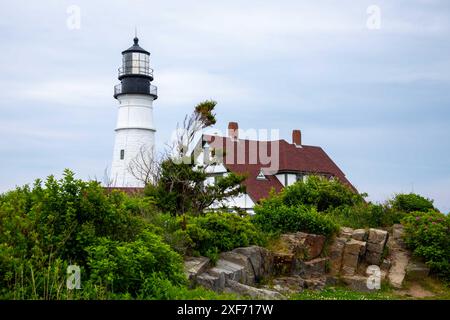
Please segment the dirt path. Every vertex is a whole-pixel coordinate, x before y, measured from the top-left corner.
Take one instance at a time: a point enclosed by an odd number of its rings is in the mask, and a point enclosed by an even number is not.
[[[407,289],[396,291],[397,294],[404,296],[408,296],[417,299],[432,297],[436,295],[434,293],[423,288],[420,284],[416,283],[412,283]]]

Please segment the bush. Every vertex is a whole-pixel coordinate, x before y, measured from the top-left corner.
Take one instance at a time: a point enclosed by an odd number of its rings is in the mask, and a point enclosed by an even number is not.
[[[224,251],[228,251],[238,247],[243,247],[251,245],[258,245],[263,244],[263,237],[256,227],[252,224],[249,217],[241,217],[233,213],[210,212],[198,217],[189,217],[186,226],[186,231],[192,241],[195,253],[208,256],[213,260],[217,260],[218,253]]]
[[[397,194],[394,198],[390,203],[393,209],[404,212],[410,212],[417,211],[426,212],[429,210],[435,210],[432,200],[425,198],[417,194],[412,193],[408,194]]]
[[[409,214],[403,219],[405,243],[411,249],[415,255],[423,258],[432,271],[445,278],[450,281],[450,217],[441,213],[435,211],[421,212],[416,211]]]
[[[400,223],[401,218],[405,215],[403,213],[381,205],[369,203],[362,203],[351,206],[346,205],[330,209],[326,211],[326,215],[332,219],[337,223],[341,225],[353,228],[373,228],[390,226],[396,223]]]
[[[119,242],[104,238],[99,239],[97,244],[86,249],[89,254],[88,265],[90,272],[90,278],[96,284],[106,286],[108,290],[122,293],[126,292],[135,293],[141,292],[145,283],[156,275],[160,278],[166,279],[175,285],[185,284],[186,279],[182,271],[183,265],[181,256],[174,252],[167,244],[163,243],[160,237],[148,231],[144,231],[135,242]]]
[[[363,202],[363,196],[356,193],[347,186],[341,183],[339,180],[335,179],[330,180],[323,177],[315,176],[310,176],[304,181],[300,180],[294,184],[283,189],[280,195],[284,204],[288,206],[309,205],[316,207],[317,211],[322,211],[344,205],[352,205]]]
[[[57,180],[51,175],[44,184],[38,179],[32,187],[25,186],[4,194],[0,195],[0,298],[38,299],[105,298],[112,297],[114,289],[115,298],[134,298],[142,287],[139,281],[155,274],[177,285],[182,285],[184,275],[180,256],[150,230],[159,229],[149,224],[148,219],[153,214],[150,199],[136,197],[132,198],[121,192],[106,193],[99,183],[76,180],[72,172],[66,170],[62,179]],[[77,265],[81,268],[82,282],[82,290],[66,291],[66,267],[71,264]]]
[[[295,232],[300,231],[309,233],[325,235],[325,236],[330,237],[336,232],[338,231],[339,227],[332,219],[320,213],[313,207],[301,205],[297,206],[276,205],[270,201],[263,201],[261,205],[255,206],[255,214],[253,218],[253,222],[264,231],[271,233]]]

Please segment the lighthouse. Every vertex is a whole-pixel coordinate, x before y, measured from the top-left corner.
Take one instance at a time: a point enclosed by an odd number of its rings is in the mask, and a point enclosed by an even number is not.
[[[114,97],[118,102],[118,113],[115,131],[115,139],[110,180],[115,187],[142,187],[143,183],[130,168],[130,163],[135,163],[144,151],[146,156],[153,156],[155,141],[155,129],[153,121],[153,101],[157,99],[157,87],[151,84],[153,80],[153,69],[151,69],[149,63],[150,53],[139,46],[139,39],[135,36],[133,45],[122,52],[122,65],[118,70],[118,78],[121,82],[114,87]]]

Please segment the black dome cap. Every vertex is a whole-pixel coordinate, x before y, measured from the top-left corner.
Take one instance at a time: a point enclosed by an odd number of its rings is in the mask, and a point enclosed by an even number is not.
[[[138,42],[139,40],[136,36],[133,40],[134,42],[133,46],[123,51],[122,54],[124,54],[130,52],[137,52],[144,53],[150,55],[150,53],[138,45]]]

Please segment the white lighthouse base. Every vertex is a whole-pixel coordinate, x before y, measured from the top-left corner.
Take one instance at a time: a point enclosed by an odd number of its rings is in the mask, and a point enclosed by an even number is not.
[[[109,179],[113,187],[144,187],[144,174],[131,169],[137,161],[142,164],[142,157],[145,157],[147,162],[153,156],[155,141],[155,130],[153,124],[153,99],[151,96],[138,94],[124,94],[117,97],[119,101],[119,106],[115,140],[112,165]]]

